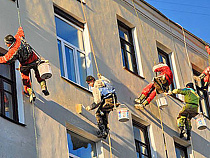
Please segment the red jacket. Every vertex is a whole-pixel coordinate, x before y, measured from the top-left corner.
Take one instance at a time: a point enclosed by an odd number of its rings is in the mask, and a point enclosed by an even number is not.
[[[210,50],[209,46],[205,46],[206,49],[209,55],[210,55]]]
[[[22,27],[19,27],[17,32],[15,36],[13,37],[16,39],[15,43],[12,44],[8,51],[4,56],[0,56],[0,63],[6,63],[14,59],[14,58],[18,51],[19,46],[20,48],[21,42],[21,37],[24,37],[24,33]]]
[[[204,82],[209,82],[210,68],[210,66],[209,66],[201,73],[206,75],[204,78]]]
[[[158,64],[153,67],[153,71],[156,72],[160,72],[159,77],[161,75],[165,75],[167,82],[168,80],[169,86],[173,81],[173,76],[172,72],[167,64],[159,63],[161,64]]]

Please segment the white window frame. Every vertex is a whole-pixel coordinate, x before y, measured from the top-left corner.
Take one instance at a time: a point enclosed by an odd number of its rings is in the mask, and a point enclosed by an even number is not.
[[[79,48],[75,46],[61,38],[62,37],[57,36],[57,40],[60,40],[61,42],[61,49],[63,61],[64,74],[65,75],[61,77],[63,77],[67,80],[74,83],[75,84],[90,91],[90,87],[87,88],[82,86],[81,83],[80,79],[79,66],[77,54],[77,51],[84,54],[85,56],[86,72],[87,76],[89,75],[93,75],[93,69],[91,59],[91,50],[89,36],[87,25],[88,24],[84,24],[84,29],[83,29],[67,20],[64,18],[55,13],[54,15],[58,18],[62,20],[73,27],[80,31],[82,31],[83,40],[84,50],[82,50]],[[73,81],[68,78],[68,75],[66,57],[65,46],[66,46],[71,49],[73,49],[74,66],[76,79],[76,82]]]
[[[71,156],[73,158],[81,158],[70,153],[69,154],[69,158]]]
[[[142,77],[144,77],[142,63],[141,58],[141,54],[139,44],[137,35],[137,31],[136,27],[132,28],[131,30],[133,38],[133,42],[135,54],[137,67],[138,75]]]
[[[23,123],[25,123],[24,116],[24,111],[23,96],[23,92],[22,94],[23,90],[22,80],[21,76],[20,71],[17,70],[17,67],[18,69],[20,64],[16,59],[15,64],[15,69],[16,73],[15,71],[16,79],[16,84],[17,100],[18,111],[19,123],[25,124]]]

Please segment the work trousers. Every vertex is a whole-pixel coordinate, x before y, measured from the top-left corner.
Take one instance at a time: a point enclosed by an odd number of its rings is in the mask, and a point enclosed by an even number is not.
[[[192,126],[191,125],[191,119],[197,115],[198,113],[198,105],[190,104],[186,104],[179,113],[177,119],[177,124],[178,128],[183,129],[185,126],[187,130],[191,130]]]

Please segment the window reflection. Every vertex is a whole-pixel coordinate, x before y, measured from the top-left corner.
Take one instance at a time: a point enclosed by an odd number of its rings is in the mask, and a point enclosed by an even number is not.
[[[81,136],[76,134],[76,133],[69,131],[67,131],[67,135],[68,145],[70,157],[74,158],[76,156],[82,158],[95,158],[97,157],[96,152],[96,146],[94,142],[85,138]]]

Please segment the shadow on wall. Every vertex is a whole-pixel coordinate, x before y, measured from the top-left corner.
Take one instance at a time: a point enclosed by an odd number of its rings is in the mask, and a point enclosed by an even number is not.
[[[42,97],[41,95],[37,94],[36,93],[37,97],[36,102],[35,101],[35,106],[42,111],[47,115],[57,122],[65,127],[66,127],[66,122],[85,131],[94,135],[96,135],[96,128],[90,125],[90,124],[83,120],[79,117],[67,109],[66,110],[63,106],[56,103],[52,101],[49,101]]]
[[[193,131],[192,132],[192,138],[193,146],[193,150],[197,152],[206,158],[210,158],[210,150],[209,152],[210,147],[210,143],[207,139],[202,137]],[[196,155],[193,156],[197,157]],[[206,133],[208,133],[207,131]],[[207,135],[206,136],[207,138]]]

